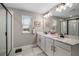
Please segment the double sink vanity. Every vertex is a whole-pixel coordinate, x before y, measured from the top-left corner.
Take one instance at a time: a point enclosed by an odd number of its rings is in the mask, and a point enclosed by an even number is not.
[[[69,36],[71,37],[65,36],[67,37],[62,38],[57,35],[47,34],[42,33],[44,32],[38,32],[37,35],[37,45],[49,56],[79,56],[79,39],[78,41],[79,38],[77,37],[75,37],[71,36],[73,37]]]

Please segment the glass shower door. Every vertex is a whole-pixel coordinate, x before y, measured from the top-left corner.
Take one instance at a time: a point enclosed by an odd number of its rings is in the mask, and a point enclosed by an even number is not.
[[[6,11],[1,5],[0,3],[0,56],[5,56],[6,54],[6,38],[5,34],[6,30]]]
[[[12,49],[12,16],[8,11],[7,14],[7,51],[8,55],[9,55]]]
[[[4,56],[7,55],[7,57],[10,53],[12,49],[12,16],[8,9],[2,4],[0,2],[0,56]]]

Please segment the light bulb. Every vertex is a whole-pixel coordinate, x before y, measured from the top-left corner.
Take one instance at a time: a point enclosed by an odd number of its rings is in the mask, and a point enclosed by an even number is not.
[[[49,11],[48,16],[52,16],[52,13],[50,12]]]
[[[72,3],[66,3],[66,6],[71,8],[72,7]]]
[[[61,12],[61,9],[60,8],[56,8],[56,11]]]
[[[66,7],[62,5],[61,7],[60,5],[60,9],[64,9],[65,11]]]
[[[47,18],[48,17],[47,13],[45,16],[44,14],[44,18]]]

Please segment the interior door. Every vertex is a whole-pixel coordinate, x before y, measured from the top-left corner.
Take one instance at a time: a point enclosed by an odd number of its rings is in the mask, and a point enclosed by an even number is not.
[[[6,38],[5,34],[6,30],[6,11],[2,6],[0,3],[0,56],[2,56],[6,55]]]

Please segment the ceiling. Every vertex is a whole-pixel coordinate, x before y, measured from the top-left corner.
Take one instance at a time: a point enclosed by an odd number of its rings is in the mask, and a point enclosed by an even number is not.
[[[50,9],[55,7],[55,6],[59,4],[60,3],[3,3],[8,7],[9,7],[18,9],[31,11],[37,13],[43,14],[50,10]],[[56,12],[56,9],[52,9],[53,13],[52,11],[53,16],[56,16],[64,18],[70,17],[71,15],[74,16],[79,16],[79,3],[73,3],[72,7],[70,8],[65,8],[67,9],[60,12]]]
[[[4,3],[4,5],[7,5],[5,6],[18,9],[31,11],[33,12],[42,14],[46,12],[57,5],[59,3]]]

